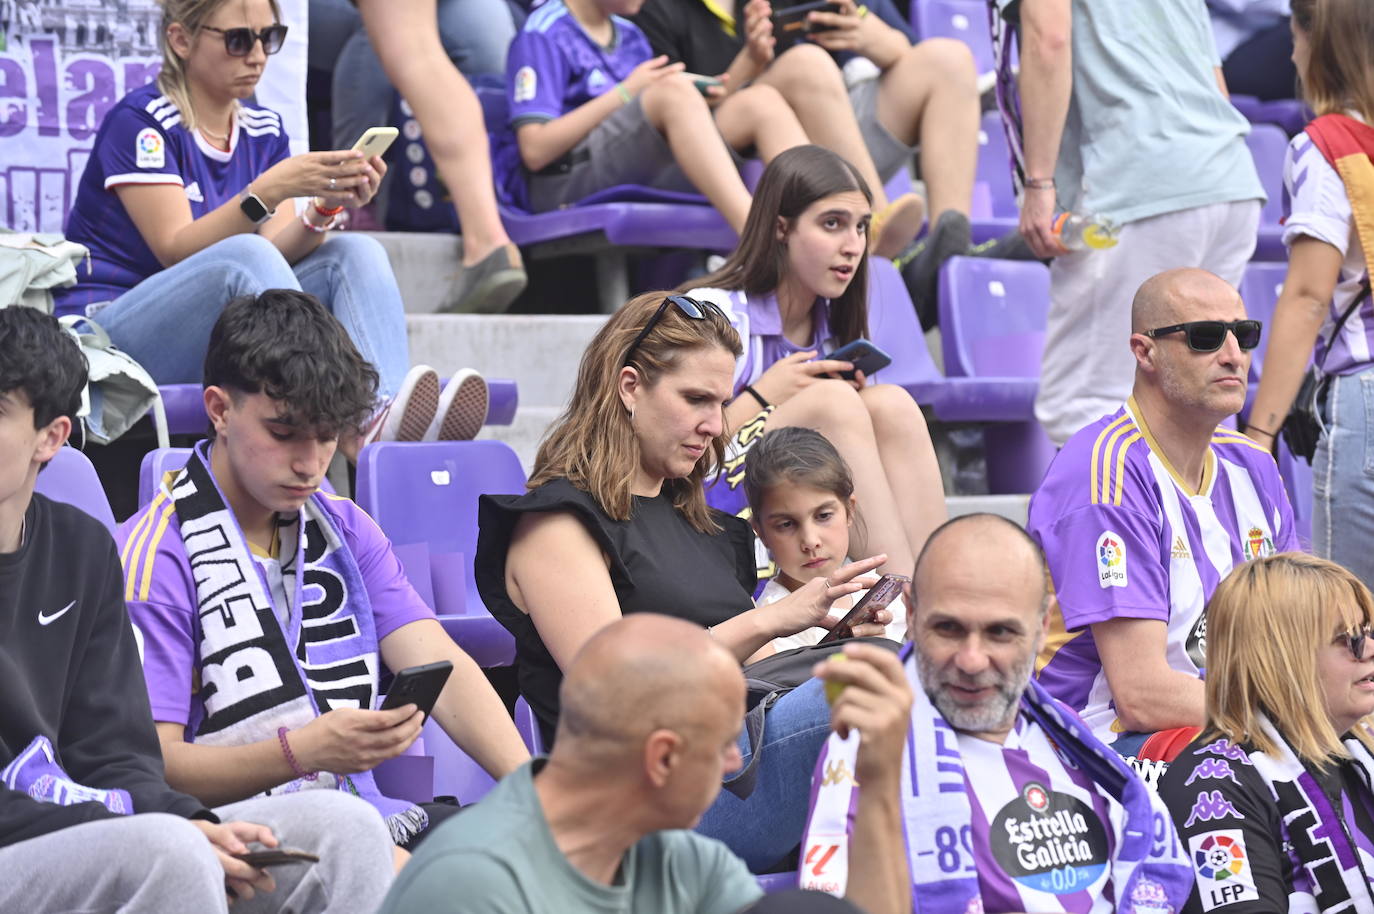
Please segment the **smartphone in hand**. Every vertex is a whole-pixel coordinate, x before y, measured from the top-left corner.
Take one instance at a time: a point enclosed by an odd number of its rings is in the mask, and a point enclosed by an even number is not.
[[[819,25],[808,21],[808,14],[815,11],[834,13],[841,13],[841,6],[832,0],[812,0],[814,1],[774,10],[771,16],[775,41],[775,52],[779,53],[804,39],[806,35],[821,31],[831,30],[833,26]]]
[[[710,89],[724,86],[723,81],[718,78],[691,73],[683,74],[692,81],[696,89],[704,96],[710,98]]]
[[[407,704],[415,704],[428,718],[453,668],[452,662],[445,660],[408,668],[395,674],[389,690],[379,710],[391,710]]]
[[[854,366],[854,370],[837,372],[836,376],[846,380],[854,380],[856,371],[862,371],[866,377],[870,377],[875,373],[891,364],[891,357],[867,339],[859,338],[822,357],[828,359],[851,362]]]
[[[277,848],[232,855],[237,859],[242,861],[255,868],[262,868],[281,865],[296,864],[311,864],[319,862],[319,857],[312,853],[293,849]]]
[[[365,159],[383,155],[398,136],[398,130],[394,127],[372,127],[367,129],[354,144],[352,150],[364,152]]]
[[[881,578],[832,629],[821,638],[818,644],[823,644],[854,637],[853,628],[857,625],[871,623],[878,610],[886,608],[901,595],[904,584],[909,582],[910,578],[904,575],[892,574],[885,574]]]

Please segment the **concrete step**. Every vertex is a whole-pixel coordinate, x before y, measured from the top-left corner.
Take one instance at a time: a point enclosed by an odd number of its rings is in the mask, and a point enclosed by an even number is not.
[[[418,314],[430,314],[437,311],[450,289],[461,266],[461,239],[456,236],[438,233],[363,232],[380,242],[389,255],[407,313]]]

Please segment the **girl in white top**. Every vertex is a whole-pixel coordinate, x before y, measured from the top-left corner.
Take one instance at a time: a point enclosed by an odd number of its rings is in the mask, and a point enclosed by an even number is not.
[[[847,464],[829,441],[813,429],[786,427],[763,434],[750,451],[743,484],[751,511],[751,522],[755,532],[770,552],[779,572],[765,586],[756,602],[761,606],[787,596],[815,577],[826,576],[848,562],[850,530],[858,516],[853,480]],[[788,649],[817,644],[828,628],[815,626],[789,636],[776,638],[754,655],[754,660]],[[887,625],[886,636],[901,643],[906,635],[906,610],[900,598],[889,606],[893,620]],[[867,591],[861,591],[833,602],[828,623],[837,623]]]

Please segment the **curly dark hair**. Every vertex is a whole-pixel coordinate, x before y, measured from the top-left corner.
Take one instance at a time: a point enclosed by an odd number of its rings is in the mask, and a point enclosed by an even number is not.
[[[375,368],[362,357],[340,323],[314,296],[295,290],[269,289],[256,296],[247,294],[229,302],[211,332],[204,368],[203,385],[223,387],[232,393],[263,394],[284,404],[293,423],[327,438],[358,429],[376,407],[379,376]]]
[[[33,308],[16,305],[0,308],[0,393],[22,392],[34,412],[34,427],[41,430],[61,415],[75,419],[88,378],[88,363],[75,339],[63,330],[55,318]]]

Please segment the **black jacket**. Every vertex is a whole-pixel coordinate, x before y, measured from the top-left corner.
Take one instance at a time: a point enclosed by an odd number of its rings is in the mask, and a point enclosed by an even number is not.
[[[128,790],[136,812],[166,812],[189,818],[216,819],[199,801],[168,787],[133,630],[125,609],[121,568],[113,539],[100,523],[77,509],[35,494],[25,516],[25,542],[17,552],[0,555],[0,770],[40,735],[49,738],[60,766],[74,781],[91,788]],[[89,802],[64,807],[36,800],[0,784],[0,847],[115,814],[99,803]]]

